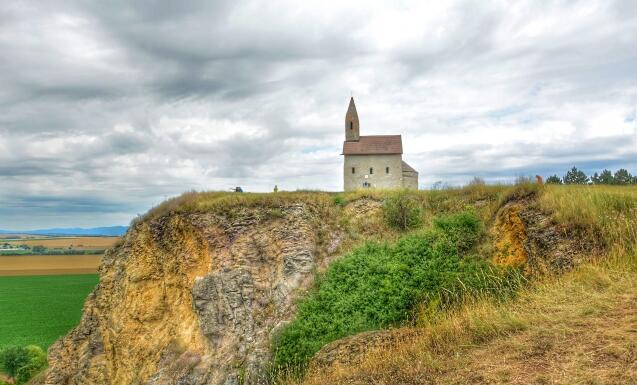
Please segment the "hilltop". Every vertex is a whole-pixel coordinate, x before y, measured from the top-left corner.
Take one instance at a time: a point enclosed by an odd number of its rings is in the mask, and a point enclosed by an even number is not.
[[[47,384],[255,384],[269,382],[320,384],[393,383],[496,383],[485,365],[502,366],[514,383],[522,383],[515,371],[530,370],[497,360],[517,352],[539,361],[531,343],[540,337],[549,345],[569,342],[553,338],[560,332],[546,325],[565,325],[573,330],[586,330],[607,314],[630,325],[634,303],[628,294],[634,286],[632,257],[637,236],[637,189],[628,187],[566,186],[477,186],[439,191],[400,192],[379,190],[334,194],[315,192],[261,194],[189,193],[163,203],[135,221],[120,243],[106,254],[100,270],[100,283],[86,302],[81,324],[50,349]],[[630,364],[620,365],[633,348],[625,346],[617,350],[620,379],[631,378]],[[506,338],[520,338],[520,351],[506,343]],[[591,297],[586,306],[571,301]],[[578,340],[585,352],[589,340]]]

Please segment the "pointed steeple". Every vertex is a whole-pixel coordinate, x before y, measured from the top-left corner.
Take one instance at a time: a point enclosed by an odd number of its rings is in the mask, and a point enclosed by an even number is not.
[[[358,141],[360,136],[359,127],[359,120],[354,101],[353,97],[351,97],[347,111],[345,119],[345,131],[346,141]]]

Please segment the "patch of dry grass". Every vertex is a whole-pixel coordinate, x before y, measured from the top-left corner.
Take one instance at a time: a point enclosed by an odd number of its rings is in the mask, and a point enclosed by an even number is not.
[[[632,254],[637,244],[637,186],[608,186],[596,185],[594,186],[546,186],[538,201],[540,207],[547,212],[553,213],[556,221],[587,230],[591,237],[600,237],[610,250],[612,255]]]

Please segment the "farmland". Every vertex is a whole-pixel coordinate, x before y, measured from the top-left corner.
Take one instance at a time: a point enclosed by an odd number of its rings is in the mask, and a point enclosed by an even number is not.
[[[92,274],[96,273],[104,251],[114,245],[120,239],[117,237],[33,237],[9,240],[0,240],[0,276],[56,275],[65,274]]]
[[[93,250],[102,250],[110,248],[116,243],[119,238],[117,237],[38,237],[40,238],[35,238],[12,240],[3,241],[13,246],[25,245],[30,247],[41,246],[51,249],[60,249]]]
[[[0,277],[0,332],[0,346],[33,344],[46,348],[78,323],[85,298],[99,280],[96,274],[84,275],[29,276],[15,277]]]
[[[24,255],[22,256],[0,256],[0,276],[39,275],[81,274],[96,274],[102,255]]]

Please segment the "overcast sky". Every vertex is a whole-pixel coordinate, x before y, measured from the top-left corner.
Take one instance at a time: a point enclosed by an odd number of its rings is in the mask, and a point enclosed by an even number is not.
[[[90,226],[124,224],[166,198],[188,190],[225,190],[238,185],[249,191],[270,191],[275,184],[286,190],[303,189],[342,190],[342,142],[344,135],[344,116],[351,93],[355,96],[363,134],[402,134],[406,161],[419,171],[421,188],[429,188],[436,180],[459,185],[478,175],[492,182],[513,180],[517,175],[561,174],[574,164],[588,172],[621,166],[637,173],[637,1],[631,1],[325,1],[138,1],[135,7],[131,1],[2,1],[0,9],[0,228],[21,229],[60,226]]]

